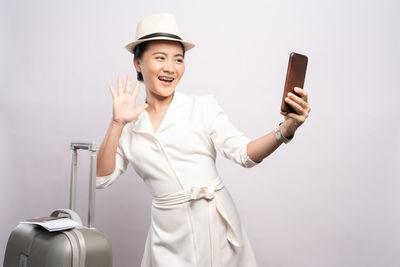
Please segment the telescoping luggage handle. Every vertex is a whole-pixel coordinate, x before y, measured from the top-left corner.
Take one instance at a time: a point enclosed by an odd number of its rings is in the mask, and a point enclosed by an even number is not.
[[[88,227],[93,229],[94,225],[95,198],[96,184],[96,178],[97,156],[98,146],[93,143],[76,143],[72,142],[71,145],[72,154],[71,173],[70,198],[69,208],[75,211],[76,207],[76,191],[77,169],[77,157],[78,153],[77,153],[79,149],[87,150],[91,152],[90,174],[89,187],[89,194],[88,217]]]

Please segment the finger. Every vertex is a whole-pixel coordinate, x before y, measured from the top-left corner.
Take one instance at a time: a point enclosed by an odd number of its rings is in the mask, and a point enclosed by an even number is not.
[[[136,99],[137,96],[139,92],[140,88],[140,83],[138,80],[135,85],[135,86],[132,96]]]
[[[295,87],[294,90],[303,100],[307,102],[308,100],[308,93],[306,91],[299,87]]]
[[[291,106],[297,114],[301,115],[305,112],[301,105],[290,98],[288,97],[286,97],[285,100],[285,102]]]
[[[292,100],[298,104],[305,110],[309,109],[308,108],[308,103],[303,99],[296,95],[292,93],[288,93],[288,97]]]
[[[128,74],[126,79],[125,94],[129,94],[131,89],[131,75]]]
[[[121,95],[122,93],[122,81],[120,76],[118,76],[117,82],[118,90],[118,94]]]
[[[112,85],[111,86],[110,84],[109,89],[112,95],[113,99],[117,98],[116,97],[116,94],[114,89]]]

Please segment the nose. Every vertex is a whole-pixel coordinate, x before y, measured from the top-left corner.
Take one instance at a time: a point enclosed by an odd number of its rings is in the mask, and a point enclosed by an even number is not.
[[[169,61],[171,60],[166,60],[164,65],[163,67],[163,71],[167,73],[172,74],[174,73],[174,67],[173,62]]]

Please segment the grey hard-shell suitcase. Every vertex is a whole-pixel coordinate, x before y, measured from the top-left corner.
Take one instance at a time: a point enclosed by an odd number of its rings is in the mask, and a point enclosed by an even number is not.
[[[78,149],[82,149],[91,151],[91,165],[90,176],[89,199],[88,226],[62,231],[50,232],[39,226],[21,223],[12,231],[7,244],[3,267],[108,267],[112,266],[112,255],[111,244],[105,235],[100,231],[93,227],[95,195],[97,148],[93,143],[71,143],[72,154],[70,199],[70,209],[61,209],[53,211],[51,216],[66,215],[77,222],[82,223],[79,216],[75,211],[77,160],[77,153]]]

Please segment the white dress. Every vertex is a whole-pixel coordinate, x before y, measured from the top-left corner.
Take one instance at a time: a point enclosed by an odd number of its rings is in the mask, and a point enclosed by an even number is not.
[[[246,146],[251,140],[234,128],[221,108],[212,96],[189,96],[176,91],[167,112],[156,133],[154,133],[147,111],[143,111],[137,120],[125,126],[118,145],[115,170],[111,175],[97,178],[97,188],[105,188],[114,182],[118,176],[126,170],[128,163],[132,165],[136,172],[145,182],[153,198],[150,225],[141,266],[150,267],[256,267],[257,263],[246,233],[243,228],[232,198],[218,175],[215,164],[217,150],[226,157],[245,167],[252,167],[257,164],[247,156]]]

